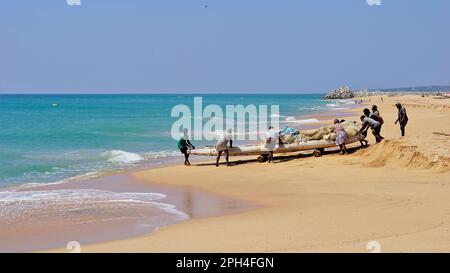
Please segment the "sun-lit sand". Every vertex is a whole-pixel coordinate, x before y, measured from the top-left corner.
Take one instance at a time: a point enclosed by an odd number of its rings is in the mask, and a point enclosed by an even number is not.
[[[368,252],[367,245],[369,241],[378,241],[383,252],[450,251],[450,151],[450,99],[435,99],[431,97],[403,96],[399,97],[384,97],[384,103],[377,97],[371,97],[369,104],[377,104],[385,121],[382,132],[386,140],[374,146],[374,139],[370,132],[368,139],[371,146],[365,149],[352,149],[351,155],[342,156],[335,152],[328,152],[324,156],[316,158],[308,154],[297,156],[278,156],[275,164],[257,163],[253,157],[239,158],[239,164],[229,167],[194,163],[191,167],[175,166],[136,172],[134,176],[142,181],[189,187],[259,204],[259,208],[236,214],[194,219],[165,227],[152,234],[123,240],[82,246],[82,252],[338,252]],[[394,124],[397,112],[394,104],[398,100],[406,106],[410,120],[406,130],[406,137],[400,138],[399,126]],[[358,120],[362,109],[354,110],[354,120]]]

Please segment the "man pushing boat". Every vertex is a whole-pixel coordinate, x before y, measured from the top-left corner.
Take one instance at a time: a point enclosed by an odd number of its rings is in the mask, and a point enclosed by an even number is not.
[[[233,147],[232,146],[232,129],[227,129],[227,131],[221,135],[220,135],[217,143],[216,144],[216,149],[218,153],[217,155],[216,162],[216,167],[218,167],[220,158],[223,152],[225,152],[226,165],[229,166],[229,153],[228,149]],[[228,145],[228,141],[230,144],[229,148]]]

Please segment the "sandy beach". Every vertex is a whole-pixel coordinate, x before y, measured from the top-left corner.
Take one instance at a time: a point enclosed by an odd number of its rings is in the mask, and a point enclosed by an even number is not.
[[[200,271],[246,271],[277,272],[310,264],[352,267],[338,256],[339,262],[316,262],[302,253],[450,253],[450,15],[450,1],[401,1],[373,0],[345,1],[227,1],[109,1],[62,0],[58,1],[3,1],[0,11],[0,57],[0,248],[1,253],[148,253],[144,255],[125,255],[143,261],[143,266],[183,272]],[[408,262],[392,257],[398,264],[416,267],[421,259]]]
[[[222,166],[215,168],[210,159],[187,167],[180,165],[134,172],[133,176],[142,183],[181,187],[217,194],[256,205],[254,209],[232,214],[197,218],[164,227],[156,232],[132,238],[82,246],[82,252],[368,252],[367,245],[369,241],[377,241],[383,252],[450,252],[450,208],[447,203],[450,196],[450,100],[430,97],[403,96],[399,97],[384,97],[384,102],[378,97],[371,97],[369,104],[377,104],[385,121],[382,132],[385,140],[375,145],[374,137],[369,133],[370,148],[359,149],[359,145],[353,145],[350,155],[342,156],[331,150],[321,157],[314,157],[310,154],[278,156],[275,164],[257,163],[253,157],[231,158],[234,163],[231,167]],[[410,120],[406,130],[406,136],[401,139],[398,125],[394,125],[397,111],[393,104],[399,100],[407,109]],[[353,120],[357,120],[365,104],[360,108],[352,110]]]

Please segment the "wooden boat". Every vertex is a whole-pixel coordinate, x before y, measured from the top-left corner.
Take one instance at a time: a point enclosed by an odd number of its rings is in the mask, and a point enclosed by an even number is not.
[[[320,140],[312,140],[301,142],[289,144],[281,144],[277,145],[274,151],[274,154],[288,153],[312,150],[315,156],[320,156],[325,148],[329,148],[336,147],[335,140],[330,140],[322,139]],[[268,151],[264,144],[249,144],[251,145],[237,146],[232,147],[228,150],[230,156],[245,156],[258,155],[258,161],[265,161],[267,157]],[[217,149],[213,146],[206,146],[190,151],[190,154],[194,155],[211,156],[217,156]],[[353,137],[348,138],[345,143],[349,144],[357,142],[365,138],[361,134]]]

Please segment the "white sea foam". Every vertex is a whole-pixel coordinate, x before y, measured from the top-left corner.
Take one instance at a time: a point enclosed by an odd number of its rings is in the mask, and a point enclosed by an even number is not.
[[[120,150],[113,150],[102,153],[102,156],[106,156],[108,158],[107,161],[118,164],[130,164],[139,162],[144,160],[144,159],[141,155],[124,151]]]
[[[143,158],[147,160],[150,159],[157,159],[171,157],[179,156],[180,155],[180,151],[176,151],[172,150],[174,151],[165,151],[151,152],[147,152],[142,154]]]
[[[319,122],[319,120],[314,118],[310,119],[295,119],[295,117],[292,117],[288,118],[290,119],[286,118],[285,122],[301,124],[315,123]]]
[[[297,108],[301,111],[325,111],[329,109],[324,106],[304,106]]]
[[[174,150],[153,151],[145,152],[140,154],[128,152],[120,150],[113,150],[107,151],[102,153],[102,156],[106,156],[108,162],[122,164],[130,164],[137,163],[143,161],[170,157],[179,156],[179,152]]]
[[[339,100],[334,103],[329,103],[324,106],[328,107],[333,109],[331,110],[341,110],[350,109],[342,106],[344,106],[354,104],[354,102],[350,100]]]
[[[97,153],[89,153],[90,157],[98,161],[93,162],[77,163],[64,167],[53,167],[51,171],[41,172],[33,171],[25,173],[22,178],[25,183],[20,181],[12,181],[9,186],[3,188],[12,190],[19,189],[25,189],[45,185],[52,185],[98,177],[106,172],[113,170],[127,170],[144,166],[150,166],[163,163],[165,159],[169,160],[179,158],[179,150],[152,151],[144,152],[139,154],[118,150],[104,151],[106,152],[97,151]]]
[[[176,209],[176,207],[170,204],[157,202],[155,201],[165,197],[165,194],[155,193],[123,192],[114,192],[102,190],[88,189],[65,189],[63,190],[19,191],[0,191],[0,218],[10,223],[14,223],[18,217],[22,218],[31,215],[36,217],[52,215],[57,215],[64,217],[70,216],[70,219],[77,219],[82,216],[91,215],[97,211],[99,217],[98,221],[109,219],[116,217],[127,217],[124,213],[142,208],[156,209],[161,211],[161,215],[157,214],[151,217],[149,215],[145,216],[150,220],[149,224],[153,226],[157,226],[171,222],[185,220],[189,218],[185,213]]]
[[[280,118],[285,117],[286,117],[286,116],[278,114],[272,114],[271,117],[282,117]]]
[[[34,202],[38,201],[40,204],[51,203],[71,203],[75,201],[77,202],[102,201],[127,200],[137,200],[145,202],[149,202],[166,197],[165,195],[157,193],[136,193],[130,192],[120,193],[101,190],[87,189],[67,189],[63,190],[54,190],[32,191],[0,191],[0,203],[30,202]]]

